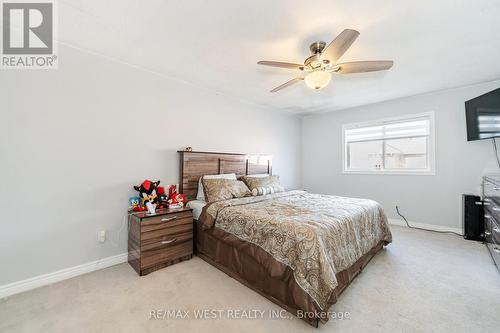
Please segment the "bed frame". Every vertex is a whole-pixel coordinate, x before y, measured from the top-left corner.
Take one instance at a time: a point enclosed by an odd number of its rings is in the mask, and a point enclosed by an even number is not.
[[[184,194],[188,200],[196,199],[199,178],[204,175],[215,174],[234,173],[238,176],[272,173],[272,155],[255,155],[232,153],[208,152],[179,151],[180,157],[180,178],[179,183],[180,193]],[[195,254],[207,262],[284,309],[296,316],[298,308],[292,307],[284,300],[273,294],[275,288],[284,290],[291,291],[284,281],[279,280],[265,273],[260,274],[260,289],[257,282],[250,282],[237,272],[228,262],[222,263],[215,260],[217,251],[210,251],[215,247],[228,253],[232,253],[240,264],[244,261],[253,269],[260,270],[261,266],[253,266],[254,262],[252,257],[244,253],[240,253],[228,243],[223,242],[220,238],[215,239],[214,234],[203,230],[199,222],[195,221],[194,230]],[[328,304],[332,305],[336,302],[338,297],[369,262],[377,252],[381,250],[384,244],[381,242],[349,268],[335,275],[339,284],[335,290]],[[321,318],[308,318],[302,317],[302,319],[312,326],[317,327]],[[310,297],[304,292],[303,298]],[[257,247],[255,251],[263,250]]]

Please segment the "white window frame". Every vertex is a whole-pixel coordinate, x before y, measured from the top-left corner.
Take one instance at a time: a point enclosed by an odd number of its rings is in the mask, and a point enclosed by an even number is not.
[[[379,174],[398,175],[436,175],[435,158],[435,116],[433,111],[417,114],[410,114],[402,116],[380,119],[369,121],[356,123],[344,124],[342,127],[342,174],[374,174],[381,175]],[[429,135],[427,141],[428,164],[426,169],[412,169],[396,170],[392,169],[374,170],[349,170],[347,167],[347,155],[348,151],[345,136],[347,130],[362,127],[384,125],[389,123],[398,122],[406,120],[410,121],[416,118],[422,118],[427,117],[430,121]],[[386,159],[384,155],[382,159]]]

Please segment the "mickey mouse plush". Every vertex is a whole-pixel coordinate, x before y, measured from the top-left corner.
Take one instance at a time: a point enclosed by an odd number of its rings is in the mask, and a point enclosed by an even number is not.
[[[134,186],[134,189],[138,191],[142,202],[141,203],[142,207],[144,207],[148,201],[149,202],[156,208],[158,206],[159,200],[157,192],[158,190],[158,186],[160,183],[160,181],[153,182],[149,180],[145,180],[142,184],[138,186]]]

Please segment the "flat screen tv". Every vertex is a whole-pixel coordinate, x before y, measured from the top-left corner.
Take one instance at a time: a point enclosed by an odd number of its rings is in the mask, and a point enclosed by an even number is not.
[[[467,130],[467,140],[469,141],[494,138],[500,136],[500,88],[465,102]]]

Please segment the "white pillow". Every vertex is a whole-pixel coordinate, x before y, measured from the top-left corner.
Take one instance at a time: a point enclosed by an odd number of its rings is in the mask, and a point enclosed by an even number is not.
[[[234,173],[230,173],[232,174],[223,174],[209,175],[205,175],[201,177],[199,179],[198,186],[198,190],[196,199],[198,200],[205,201],[205,196],[202,182],[202,178],[204,177],[207,179],[228,179],[237,180],[236,174]]]
[[[252,175],[247,175],[246,177],[262,178],[268,177],[271,175],[269,174],[254,174]]]

